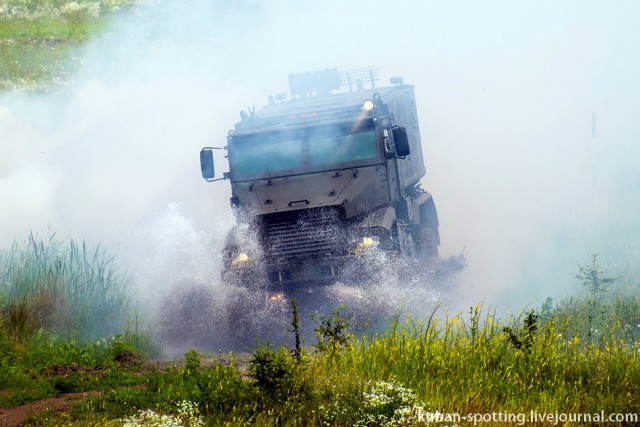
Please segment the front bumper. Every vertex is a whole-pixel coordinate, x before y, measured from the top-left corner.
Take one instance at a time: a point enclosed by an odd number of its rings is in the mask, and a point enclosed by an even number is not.
[[[372,257],[366,254],[345,256],[307,259],[293,259],[285,261],[258,263],[251,263],[238,267],[226,269],[223,273],[223,280],[238,282],[247,287],[257,287],[263,284],[272,289],[291,289],[306,286],[314,286],[332,283],[341,280],[350,282],[368,280],[375,273],[376,262],[372,262]]]
[[[314,283],[326,281],[332,281],[343,274],[346,266],[354,261],[356,257],[344,257],[333,257],[299,260],[297,259],[266,264],[265,267],[268,281],[274,284],[303,283]]]

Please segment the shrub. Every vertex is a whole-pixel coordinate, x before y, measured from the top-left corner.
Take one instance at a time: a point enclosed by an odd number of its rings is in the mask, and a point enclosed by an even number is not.
[[[347,333],[351,320],[351,316],[342,316],[341,311],[344,307],[344,304],[338,308],[329,316],[321,315],[312,318],[316,325],[314,330],[317,339],[316,350],[319,352],[335,352],[348,344],[350,338]]]
[[[256,387],[267,395],[276,395],[280,397],[289,395],[297,385],[296,376],[296,364],[295,360],[287,349],[281,346],[277,350],[273,350],[269,343],[265,344],[259,344],[252,354],[252,358],[249,362],[249,375]]]

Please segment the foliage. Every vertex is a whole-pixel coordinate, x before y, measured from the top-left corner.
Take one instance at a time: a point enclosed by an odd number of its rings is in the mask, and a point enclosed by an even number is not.
[[[583,338],[584,343],[600,341],[604,336],[614,337],[625,345],[631,347],[640,339],[640,285],[622,282],[617,278],[607,277],[604,273],[597,260],[597,255],[593,255],[590,265],[580,265],[578,273],[574,276],[583,284],[584,292],[576,296],[554,302],[549,297],[542,308],[544,321],[554,320],[556,324],[563,326],[569,336],[579,336]]]
[[[14,244],[10,250],[0,252],[0,384],[12,391],[0,396],[1,405],[13,406],[62,393],[90,390],[100,385],[136,384],[140,381],[134,373],[125,373],[129,369],[138,366],[143,354],[148,356],[159,353],[142,328],[142,320],[135,314],[132,319],[127,292],[130,284],[126,275],[118,273],[112,261],[100,247],[90,250],[86,243],[78,244],[71,240],[66,248],[52,236],[47,241],[30,234],[26,247]]]
[[[161,372],[151,372],[146,379],[146,391],[136,399],[143,399],[138,407],[144,407],[165,412],[170,409],[166,402],[188,401],[198,405],[199,412],[207,417],[222,413],[232,412],[249,390],[232,358],[227,363],[220,361],[209,367],[202,366],[200,354],[193,350],[186,353],[183,366],[170,367]],[[107,413],[126,413],[129,399],[126,395],[121,398],[112,400],[109,405],[100,409]],[[114,398],[126,391],[114,393]]]
[[[348,344],[349,337],[347,333],[351,320],[351,316],[344,317],[341,312],[345,305],[342,305],[333,312],[329,317],[322,314],[312,317],[316,325],[314,330],[317,339],[316,350],[319,352],[335,352]]]
[[[287,399],[300,393],[304,386],[303,382],[299,373],[300,367],[295,357],[287,349],[282,346],[275,350],[268,343],[264,345],[258,344],[256,349],[252,353],[252,357],[249,362],[249,377],[253,380],[253,384],[264,396],[280,400]]]
[[[578,265],[579,272],[574,277],[581,281],[588,291],[588,297],[587,304],[588,308],[587,317],[589,324],[588,336],[592,335],[594,322],[598,313],[602,309],[599,299],[608,292],[610,285],[614,283],[616,279],[605,276],[598,263],[597,259],[598,255],[593,253],[591,265]]]
[[[300,325],[298,308],[294,298],[291,298],[290,300],[292,307],[292,328],[291,332],[294,332],[295,346],[293,351],[293,355],[297,362],[301,362],[302,356],[302,351],[300,339]]]
[[[439,320],[435,314],[427,325],[409,317],[405,323],[396,322],[383,334],[359,337],[344,334],[345,344],[337,351],[306,354],[299,363],[286,348],[273,349],[268,345],[259,345],[247,362],[238,365],[234,357],[205,363],[206,357],[194,351],[187,352],[183,361],[174,366],[142,370],[144,388],[112,388],[101,396],[88,398],[73,408],[71,415],[59,415],[62,425],[107,425],[112,419],[134,423],[144,419],[171,424],[185,421],[180,417],[179,402],[190,402],[196,410],[190,422],[200,420],[209,425],[232,424],[361,425],[412,425],[432,413],[529,412],[638,412],[640,405],[634,397],[640,390],[640,366],[638,341],[631,345],[608,334],[595,341],[569,335],[565,325],[559,325],[556,316],[541,322],[532,311],[508,323],[521,342],[525,342],[527,332],[536,336],[518,348],[503,331],[506,324],[478,309],[467,322],[460,316]],[[72,376],[49,384],[52,390],[72,389],[83,382]],[[74,357],[84,357],[76,349]],[[242,365],[248,368],[245,376],[242,372]],[[92,387],[105,383],[98,380]],[[616,325],[609,329],[616,334]],[[113,371],[123,372],[116,366]]]
[[[540,315],[535,313],[534,310],[530,310],[523,321],[523,329],[520,334],[516,334],[511,327],[506,326],[502,329],[507,335],[511,343],[516,349],[528,351],[531,347],[535,339],[535,333],[538,328],[537,323]]]
[[[587,288],[591,298],[595,300],[598,296],[607,292],[611,284],[615,282],[616,278],[605,277],[597,260],[598,254],[592,254],[592,261],[590,265],[578,265],[579,272],[575,275],[576,279],[581,280],[583,285]]]
[[[134,0],[30,0],[4,0],[0,6],[0,21],[17,21],[38,22],[43,19],[61,19],[69,22],[94,19],[131,6],[134,2]]]
[[[316,359],[322,366],[323,374],[330,377],[327,382],[368,380],[373,381],[395,379],[401,384],[414,390],[421,401],[427,401],[441,412],[490,412],[497,409],[516,412],[523,410],[579,412],[615,411],[623,407],[627,410],[637,411],[639,405],[630,398],[638,389],[632,379],[640,374],[638,359],[638,342],[628,345],[608,335],[597,342],[583,341],[580,336],[568,336],[566,330],[552,320],[540,326],[526,348],[513,346],[500,321],[489,315],[482,319],[479,310],[468,326],[457,316],[442,323],[436,318],[426,327],[409,320],[404,326],[397,325],[383,335],[356,339],[335,357]],[[527,325],[533,325],[533,315],[525,323],[525,330],[533,332]]]
[[[68,341],[42,334],[28,342],[24,349],[25,354],[5,353],[0,361],[0,383],[12,392],[0,396],[0,407],[11,407],[64,393],[93,390],[97,388],[138,384],[142,381],[139,376],[140,366],[136,366],[136,370],[129,369],[133,366],[117,362],[118,347],[122,344],[122,338],[114,337],[110,340],[101,340],[97,342],[80,345],[74,340]],[[136,360],[142,360],[138,355]]]

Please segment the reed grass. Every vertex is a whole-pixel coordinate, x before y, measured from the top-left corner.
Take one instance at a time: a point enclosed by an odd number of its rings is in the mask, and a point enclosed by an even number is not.
[[[57,241],[54,234],[46,239],[30,233],[26,245],[22,247],[16,243],[8,250],[0,253],[0,297],[7,320],[16,333],[21,334],[41,328],[60,336],[77,338],[82,341],[95,340],[121,332],[130,316],[131,310],[129,293],[131,281],[128,275],[119,271],[114,264],[114,260],[99,245],[91,249],[86,242],[77,243],[71,238],[66,246]]]

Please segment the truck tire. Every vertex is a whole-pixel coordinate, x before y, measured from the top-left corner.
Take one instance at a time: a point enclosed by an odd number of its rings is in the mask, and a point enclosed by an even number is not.
[[[436,259],[438,256],[438,231],[430,227],[419,227],[419,245],[418,252],[423,258],[428,259]]]
[[[433,198],[429,197],[429,199],[419,207],[420,221],[417,232],[418,236],[418,251],[422,259],[437,259],[438,255],[438,247],[440,243],[438,215]]]

